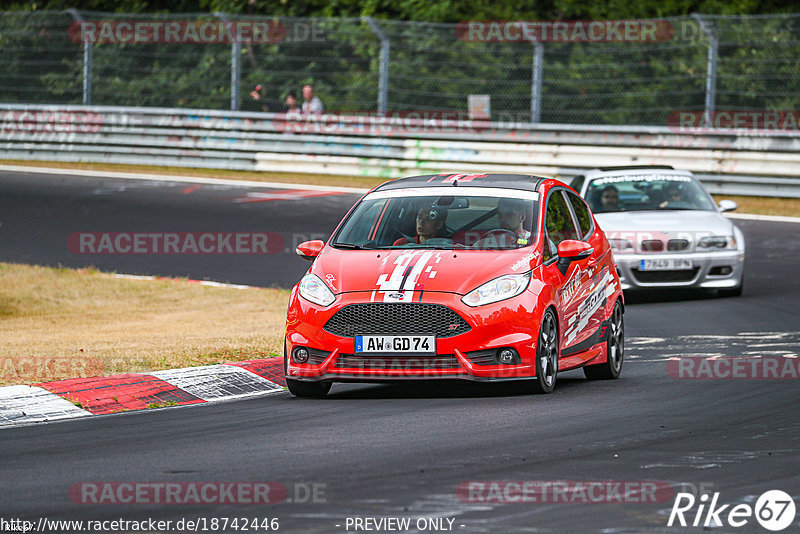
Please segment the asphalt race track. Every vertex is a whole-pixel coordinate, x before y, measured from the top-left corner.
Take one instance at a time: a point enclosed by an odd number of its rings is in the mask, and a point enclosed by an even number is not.
[[[250,188],[224,185],[193,185],[188,183],[89,178],[22,173],[3,173],[0,179],[0,261],[71,267],[93,266],[122,273],[198,278],[249,285],[289,287],[297,283],[309,263],[295,255],[294,248],[299,242],[328,237],[338,222],[358,198],[354,193],[304,197],[318,192],[288,192],[254,186]],[[278,250],[268,246],[269,254],[91,254],[68,248],[68,240],[71,235],[91,232],[118,233],[232,232],[277,234]]]
[[[627,348],[622,378],[612,382],[588,382],[580,372],[562,373],[553,395],[531,397],[505,385],[445,384],[335,385],[326,400],[302,400],[283,394],[236,402],[97,417],[0,431],[0,509],[3,517],[100,520],[248,517],[280,519],[280,532],[319,533],[345,532],[348,518],[408,517],[453,519],[451,531],[467,533],[561,532],[703,532],[703,528],[666,527],[675,494],[654,502],[565,502],[565,498],[523,503],[485,502],[459,492],[459,487],[473,481],[654,481],[698,495],[719,492],[719,504],[753,504],[767,490],[782,489],[800,503],[800,392],[798,380],[676,379],[666,372],[668,359],[677,356],[800,356],[800,277],[796,276],[800,247],[800,225],[785,223],[738,221],[748,240],[744,297],[722,299],[693,294],[648,295],[629,299],[626,316]],[[291,254],[293,234],[328,235],[356,197],[348,194],[291,200],[235,201],[266,190],[257,187],[209,186],[189,191],[187,184],[4,173],[0,179],[0,261],[72,266],[90,265],[119,272],[202,278],[238,283],[288,286],[298,279],[308,264]],[[70,233],[87,232],[265,231],[282,233],[287,244],[282,252],[269,255],[85,255],[70,253],[66,243]],[[241,505],[86,504],[70,498],[70,487],[81,482],[204,482],[277,482],[288,488],[288,502],[256,506]],[[768,532],[752,518],[745,527],[713,529],[717,532]],[[315,483],[320,493],[312,500],[305,490]],[[799,518],[784,532],[797,532]]]

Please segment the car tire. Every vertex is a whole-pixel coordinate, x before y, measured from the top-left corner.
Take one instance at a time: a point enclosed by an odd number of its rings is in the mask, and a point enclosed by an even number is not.
[[[287,378],[286,381],[289,392],[296,397],[311,398],[320,398],[325,397],[331,388],[332,384],[329,382],[309,382],[299,381]]]
[[[623,308],[621,303],[618,299],[614,306],[610,320],[609,329],[606,340],[607,358],[605,362],[598,364],[585,366],[583,369],[586,378],[592,380],[604,380],[615,379],[620,376],[624,358],[624,317]]]
[[[737,297],[743,295],[743,279],[739,285],[733,288],[727,289],[722,289],[718,290],[717,295],[721,297]]]
[[[536,377],[533,383],[533,391],[536,393],[546,394],[552,392],[556,383],[558,371],[559,345],[558,326],[555,314],[552,309],[547,309],[543,315],[537,345],[536,358],[535,365]]]
[[[288,369],[288,356],[286,346],[286,342],[284,342],[284,374],[287,387],[291,394],[297,397],[312,398],[320,398],[325,397],[332,387],[332,382],[307,382],[290,379],[286,376]]]

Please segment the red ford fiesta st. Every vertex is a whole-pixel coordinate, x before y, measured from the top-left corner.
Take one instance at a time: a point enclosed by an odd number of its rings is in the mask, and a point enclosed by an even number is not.
[[[312,240],[299,245],[296,253],[314,262],[290,295],[285,342],[285,372],[289,392],[301,397],[326,396],[333,382],[447,379],[484,381],[527,380],[534,391],[552,392],[559,371],[581,367],[590,379],[618,378],[624,355],[623,297],[610,245],[581,196],[560,181],[532,176],[491,174],[444,174],[412,177],[383,183],[362,197],[344,218],[327,243]]]

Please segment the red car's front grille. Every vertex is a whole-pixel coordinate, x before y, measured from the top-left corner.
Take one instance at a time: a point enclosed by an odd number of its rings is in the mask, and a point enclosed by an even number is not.
[[[343,337],[354,337],[360,334],[391,335],[432,334],[439,338],[452,337],[467,332],[471,329],[468,323],[459,315],[447,306],[436,304],[414,303],[366,303],[347,305],[333,315],[324,326],[325,331]]]

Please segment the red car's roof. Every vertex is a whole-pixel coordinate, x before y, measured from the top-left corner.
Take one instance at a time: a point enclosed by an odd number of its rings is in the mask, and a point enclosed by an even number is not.
[[[483,173],[479,174],[459,173],[442,173],[416,176],[392,180],[378,186],[372,191],[380,191],[409,188],[438,187],[445,185],[456,185],[460,187],[492,187],[532,191],[536,191],[541,183],[548,178],[531,175],[505,174],[495,174]]]

